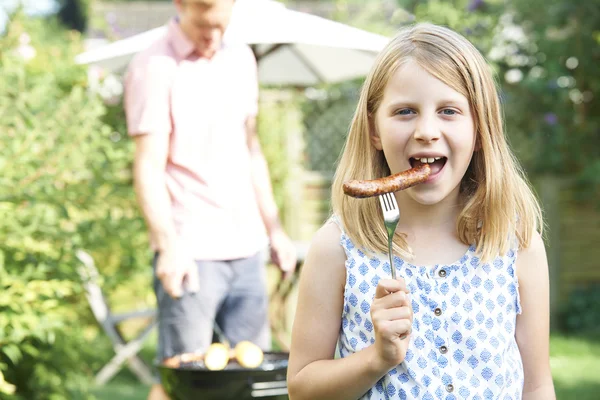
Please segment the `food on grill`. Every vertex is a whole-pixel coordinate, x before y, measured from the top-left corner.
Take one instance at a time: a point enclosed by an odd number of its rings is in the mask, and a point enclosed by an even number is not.
[[[203,360],[204,356],[202,353],[183,353],[185,354],[181,354],[180,359],[181,363],[190,363]]]
[[[263,361],[264,355],[262,351],[258,346],[253,343],[249,341],[243,341],[238,343],[235,347],[235,357],[237,361],[242,367],[249,368],[257,368]]]
[[[418,184],[425,182],[429,176],[431,170],[429,164],[425,164],[419,163],[419,165],[411,169],[389,176],[372,180],[353,180],[345,182],[343,186],[344,193],[350,196],[358,198],[364,198],[376,196],[387,193],[395,192],[407,189]]]
[[[163,360],[162,365],[172,368],[178,368],[182,365],[194,363],[203,361],[204,357],[204,353],[185,353],[183,354],[174,356]]]
[[[229,362],[230,356],[230,351],[229,347],[221,343],[212,343],[208,349],[204,357],[204,363],[207,369],[214,371],[222,370],[226,367]]]
[[[163,360],[162,365],[163,365],[170,368],[177,368],[179,367],[181,362],[180,357],[181,356],[172,356],[174,357],[167,358]]]
[[[229,365],[231,361],[236,361],[242,368],[253,369],[258,367],[264,362],[264,354],[260,347],[249,341],[242,341],[237,344],[234,349],[231,349],[228,344],[218,343],[211,344],[206,353],[186,353],[174,356],[163,360],[162,365],[171,368],[188,367],[195,364],[199,366],[203,366],[207,369],[213,371],[218,371],[223,370]]]

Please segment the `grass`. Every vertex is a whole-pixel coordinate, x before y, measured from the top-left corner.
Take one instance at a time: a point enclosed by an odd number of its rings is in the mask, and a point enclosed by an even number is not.
[[[553,334],[551,338],[551,364],[556,392],[558,400],[598,400],[600,396],[600,348],[600,337],[591,338],[581,337],[571,337]],[[98,388],[93,392],[99,400],[145,400],[150,389],[146,386],[139,384],[128,371],[123,369],[115,379],[103,387]],[[143,356],[147,359],[151,357],[151,349],[145,348]]]
[[[600,338],[584,338],[553,335],[551,339],[551,365],[558,400],[597,400],[600,396]]]
[[[149,387],[143,385],[128,377],[124,378],[119,376],[106,385],[95,389],[93,393],[94,393],[98,400],[146,400],[149,391]]]

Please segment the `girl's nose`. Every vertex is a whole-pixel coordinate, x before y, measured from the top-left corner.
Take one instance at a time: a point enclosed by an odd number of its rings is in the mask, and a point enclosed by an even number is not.
[[[421,116],[418,121],[415,130],[414,134],[414,138],[419,142],[428,143],[437,141],[440,137],[440,131],[436,123],[434,118],[423,116]]]

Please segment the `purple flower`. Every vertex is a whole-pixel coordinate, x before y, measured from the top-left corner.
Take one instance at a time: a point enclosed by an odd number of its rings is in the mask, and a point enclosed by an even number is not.
[[[480,8],[485,4],[484,0],[471,0],[471,1],[468,6],[468,11],[474,11]]]
[[[557,124],[558,120],[558,118],[556,114],[552,113],[546,113],[544,116],[544,120],[547,124],[552,126]]]

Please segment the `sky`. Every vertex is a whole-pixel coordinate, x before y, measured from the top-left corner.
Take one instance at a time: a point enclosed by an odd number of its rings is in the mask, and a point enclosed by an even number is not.
[[[8,16],[8,15],[19,3],[24,4],[26,11],[32,15],[47,14],[56,10],[57,6],[56,0],[0,0],[0,32],[4,31]]]

